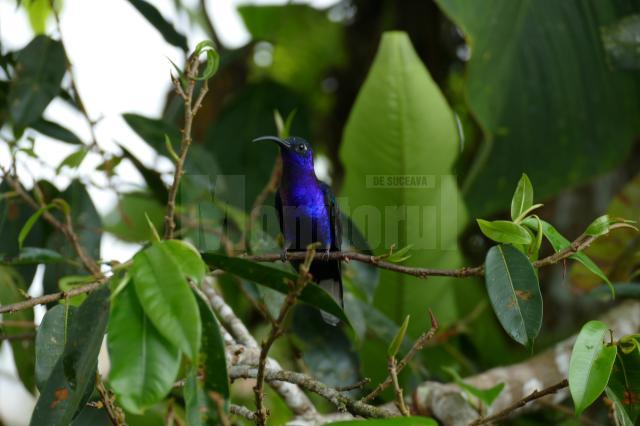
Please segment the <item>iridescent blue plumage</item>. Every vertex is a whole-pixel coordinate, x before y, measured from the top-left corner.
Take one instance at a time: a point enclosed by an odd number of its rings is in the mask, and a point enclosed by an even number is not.
[[[283,139],[272,137],[258,138],[258,140],[270,140],[279,143],[283,167],[283,172],[280,187],[276,194],[276,207],[279,217],[281,230],[284,236],[283,258],[290,251],[305,251],[309,244],[319,242],[324,252],[340,251],[341,243],[341,233],[338,208],[335,199],[328,185],[318,180],[315,174],[311,147],[304,139],[293,137]],[[334,260],[317,260],[312,263],[310,270],[315,282],[330,293],[342,307],[343,301],[340,261]],[[338,323],[338,319],[332,315],[322,312],[323,319],[328,323],[334,325]],[[300,262],[291,262],[297,268]]]

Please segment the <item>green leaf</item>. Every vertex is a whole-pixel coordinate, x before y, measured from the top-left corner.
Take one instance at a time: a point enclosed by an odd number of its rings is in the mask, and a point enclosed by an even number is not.
[[[35,342],[31,339],[21,339],[10,342],[13,355],[13,359],[17,369],[18,375],[27,390],[34,393],[36,380],[35,381],[34,372],[36,363]],[[22,277],[15,269],[4,266],[0,266],[0,305],[5,305],[26,300],[25,299],[27,287]],[[21,310],[11,314],[4,314],[2,318],[33,323],[34,319],[33,307],[28,309]],[[33,331],[32,329],[20,327],[7,326],[1,327],[4,335],[8,336]]]
[[[50,0],[31,0],[23,3],[28,15],[31,27],[35,34],[44,34],[46,31],[46,25],[47,19],[52,13]]]
[[[563,236],[549,223],[543,220],[531,217],[527,219],[522,223],[532,229],[538,229],[538,219],[542,225],[542,232],[553,248],[557,252],[561,251],[570,246],[571,242]],[[609,289],[615,294],[608,278],[600,268],[583,252],[578,252],[569,257],[579,262],[583,265],[590,271],[597,276],[603,281],[609,285]]]
[[[640,32],[640,15],[635,14],[627,16],[609,25],[602,27],[602,38],[604,47],[608,55],[610,63],[616,67],[623,70],[636,70],[640,69],[640,42],[637,37]]]
[[[627,418],[631,421],[631,425],[636,424],[640,414],[640,350],[636,347],[626,354],[622,349],[618,351],[612,371],[607,387],[607,396],[616,403],[616,417],[623,418]]]
[[[395,251],[385,258],[385,260],[394,263],[401,263],[405,261],[411,257],[411,256],[412,255],[408,254],[413,247],[413,245],[407,245],[399,250]]]
[[[74,152],[69,155],[58,165],[56,169],[56,173],[59,173],[65,166],[71,169],[75,169],[79,167],[85,158],[88,153],[88,149],[85,147],[83,147]]]
[[[49,249],[36,247],[24,247],[16,257],[5,256],[0,262],[1,264],[14,265],[32,265],[57,263],[69,261],[59,253]]]
[[[137,294],[144,311],[158,331],[174,345],[178,347],[192,360],[197,355],[200,344],[201,330],[200,316],[195,298],[189,287],[187,279],[201,273],[195,269],[197,253],[187,254],[182,242],[174,241],[162,241],[151,245],[134,256],[134,261],[131,272]]]
[[[214,392],[219,394],[223,398],[228,400],[230,396],[230,387],[226,362],[224,341],[220,331],[220,327],[208,301],[199,291],[196,291],[196,299],[201,317],[202,323],[202,343],[199,358],[200,363],[203,368],[205,376],[204,381],[204,389],[208,392]]]
[[[490,407],[500,394],[505,387],[505,383],[500,383],[490,388],[485,389],[481,389],[464,382],[463,380],[455,369],[449,367],[445,367],[442,369],[451,375],[458,386],[468,393],[484,403],[486,407]]]
[[[422,417],[412,416],[410,417],[399,417],[384,419],[375,419],[355,420],[332,422],[331,426],[360,426],[358,425],[367,426],[436,426],[439,424],[434,420],[427,417]]]
[[[613,404],[613,415],[615,419],[615,424],[619,426],[634,426],[634,423],[629,416],[627,412],[623,403],[615,392],[614,393],[608,385],[605,390],[607,397]]]
[[[514,247],[507,245],[493,246],[488,252],[485,261],[485,278],[487,290],[493,309],[506,332],[516,341],[524,346],[531,347],[541,328],[543,312],[542,308],[543,304],[537,276],[528,258]]]
[[[490,0],[486,2],[469,2],[465,0],[436,0],[441,9],[464,32],[472,54],[466,66],[465,97],[472,114],[484,132],[484,143],[479,152],[464,184],[465,195],[474,216],[483,217],[507,205],[512,190],[511,185],[525,171],[536,184],[536,194],[541,199],[548,198],[566,188],[588,181],[620,164],[625,159],[639,132],[640,100],[637,89],[638,77],[632,73],[622,73],[609,65],[600,34],[600,27],[615,21],[633,10],[625,0],[601,1],[597,0],[537,1]]]
[[[466,213],[452,170],[459,153],[458,133],[453,114],[441,92],[416,53],[407,34],[402,32],[388,32],[383,35],[373,63],[351,111],[340,148],[340,157],[346,172],[341,196],[348,198],[350,211],[345,211],[361,229],[369,229],[367,237],[375,255],[387,254],[392,244],[401,247],[412,246],[407,266],[430,265],[442,268],[455,268],[463,265],[462,255],[457,248],[458,230],[463,229],[467,220]],[[382,270],[373,304],[399,324],[408,313],[413,317],[407,334],[416,336],[429,326],[424,311],[426,306],[431,307],[444,327],[459,317],[457,302],[458,281],[444,277],[432,279],[428,288],[420,284],[421,279]],[[380,176],[416,176],[421,184],[415,187],[408,185],[392,188],[376,186],[376,182]],[[379,366],[384,363],[385,353],[380,353]],[[380,221],[375,227],[366,225],[373,220]]]
[[[81,139],[69,130],[57,123],[49,121],[41,117],[39,120],[29,126],[33,129],[44,135],[48,136],[54,139],[72,144],[79,145],[83,143]]]
[[[194,50],[194,55],[198,56],[205,52],[206,58],[206,65],[204,70],[201,75],[194,78],[197,80],[207,80],[212,77],[217,71],[219,67],[220,63],[220,56],[217,51],[214,43],[210,40],[204,40],[197,44]]]
[[[411,315],[407,315],[404,320],[390,344],[387,353],[389,357],[395,357],[397,354],[403,341],[409,324],[410,316]]]
[[[531,235],[525,228],[518,224],[508,221],[499,220],[490,222],[482,219],[477,219],[477,222],[483,234],[494,241],[501,243],[522,244],[530,244],[532,240]]]
[[[126,410],[138,414],[158,403],[171,391],[180,367],[180,350],[159,333],[144,312],[136,294],[135,288],[129,285],[125,287],[113,302],[109,324],[107,340],[111,363],[109,382],[120,403]]]
[[[267,287],[286,295],[290,292],[286,282],[291,281],[295,282],[299,277],[295,274],[240,258],[229,257],[216,253],[209,252],[201,254],[206,264],[233,274],[245,279]],[[331,296],[324,290],[316,285],[307,285],[299,296],[299,301],[306,303],[317,308],[325,311],[339,318],[346,323],[351,324],[343,311]]]
[[[575,407],[576,415],[579,415],[599,397],[605,389],[611,374],[617,351],[614,345],[605,345],[604,340],[608,334],[608,326],[600,321],[589,321],[582,328],[577,338],[570,358],[568,379],[571,393]]]
[[[617,224],[627,227],[636,231],[637,233],[638,229],[632,224],[636,222],[630,220],[626,220],[617,218],[613,218],[608,215],[602,215],[593,221],[587,228],[583,234],[596,237],[608,234],[612,225]]]
[[[36,222],[44,212],[54,207],[55,206],[51,205],[45,206],[40,208],[30,216],[21,229],[18,236],[18,246],[21,251],[24,241],[33,227]]]
[[[37,331],[35,344],[36,346],[36,358],[35,373],[37,386],[40,391],[42,391],[56,364],[60,357],[63,353],[67,338],[68,325],[77,309],[73,306],[57,305],[47,311]]]
[[[125,241],[137,242],[144,241],[150,241],[153,237],[152,232],[147,222],[147,216],[157,229],[162,227],[165,210],[165,207],[156,200],[147,194],[136,192],[122,194],[116,207],[103,218],[103,222],[104,230],[113,234]]]
[[[185,51],[188,49],[187,38],[183,35],[176,31],[173,25],[165,19],[154,5],[144,0],[129,0],[129,2],[138,12],[142,14],[151,25],[158,31],[167,42]]]
[[[23,128],[30,125],[38,120],[49,103],[59,93],[61,82],[66,70],[66,57],[62,44],[46,36],[42,35],[36,37],[24,48],[16,54],[16,76],[12,81],[8,97],[9,106],[14,125],[18,128]]]
[[[106,328],[109,314],[109,287],[103,286],[89,295],[74,315],[71,322],[68,326],[67,339],[63,354],[58,360],[41,392],[29,425],[65,426],[69,424],[77,412],[82,409],[92,389],[95,378],[98,355]]]
[[[533,187],[527,175],[523,173],[519,181],[511,201],[511,218],[515,221],[533,205]]]
[[[612,285],[615,295],[617,299],[632,298],[640,298],[640,283],[613,283]],[[611,289],[606,286],[600,286],[593,289],[589,294],[590,297],[592,297],[603,300],[611,299]]]

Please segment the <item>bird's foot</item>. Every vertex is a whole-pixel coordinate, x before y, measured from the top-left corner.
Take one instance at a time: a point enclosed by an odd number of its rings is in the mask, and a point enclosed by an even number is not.
[[[325,248],[325,249],[322,254],[321,259],[323,261],[328,261],[330,258],[330,248]]]
[[[280,260],[284,263],[288,261],[288,250],[285,248],[281,251],[280,256]]]

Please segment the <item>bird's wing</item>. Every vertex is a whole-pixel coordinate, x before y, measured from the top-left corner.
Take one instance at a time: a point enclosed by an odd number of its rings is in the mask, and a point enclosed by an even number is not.
[[[325,204],[327,206],[330,217],[332,240],[331,250],[340,251],[342,243],[342,229],[340,215],[340,211],[334,195],[329,186],[325,182],[320,182],[320,186],[324,196]]]

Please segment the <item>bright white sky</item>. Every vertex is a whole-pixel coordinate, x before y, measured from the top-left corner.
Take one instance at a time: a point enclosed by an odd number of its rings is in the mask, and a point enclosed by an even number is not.
[[[74,71],[79,91],[92,119],[102,118],[96,128],[98,141],[105,150],[116,151],[113,141],[124,143],[133,152],[164,170],[171,170],[171,164],[166,160],[156,158],[150,148],[131,131],[121,118],[122,113],[133,112],[156,118],[161,112],[165,95],[170,86],[169,74],[172,68],[167,58],[180,64],[181,54],[178,49],[166,43],[159,33],[125,0],[65,0],[61,16],[62,34]],[[35,401],[17,380],[9,346],[5,341],[0,348],[0,421],[9,426],[27,425]],[[65,187],[73,176],[86,176],[99,162],[97,157],[88,156],[79,170],[73,172],[65,171],[66,176],[55,178],[53,172],[59,163],[74,150],[73,146],[57,142],[37,134],[35,149],[45,164],[26,159],[19,170],[20,175],[53,180],[58,186]],[[237,4],[286,4],[286,0],[241,1],[235,0],[209,0],[206,10],[212,19],[222,43],[229,47],[239,47],[249,42],[249,35],[236,10]],[[4,50],[14,50],[25,46],[33,36],[27,17],[22,8],[16,8],[16,0],[0,0],[0,38]],[[89,139],[89,129],[81,116],[62,102],[54,101],[44,113],[50,120],[62,123],[87,142]],[[190,27],[185,14],[178,14],[171,0],[150,0],[181,33],[188,36],[190,47],[206,37],[205,33]],[[123,243],[108,235],[103,238],[101,254],[104,259],[128,260],[138,246]],[[90,194],[101,214],[108,212],[116,201],[112,194],[94,189]],[[134,169],[123,162],[118,171],[123,184],[140,185],[142,181]],[[333,5],[338,0],[312,0],[299,2],[323,8]],[[0,164],[7,166],[9,158],[7,147],[0,143]],[[41,285],[34,285],[30,291],[33,296],[41,294]],[[55,36],[53,22],[49,22],[48,33]],[[197,4],[198,0],[184,0],[185,4]],[[36,314],[38,322],[44,313],[40,309]]]

